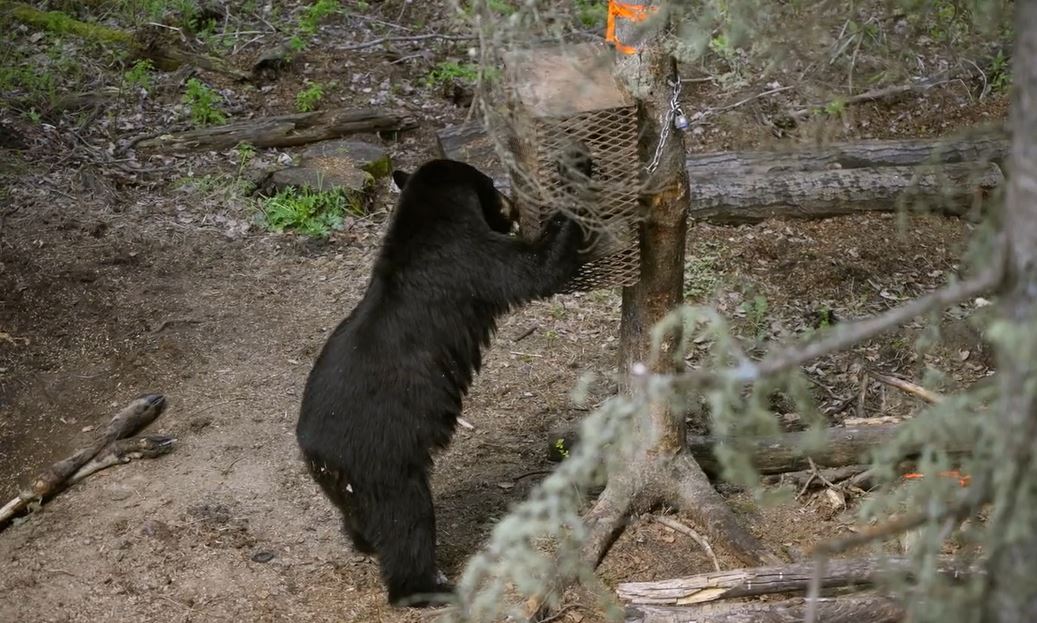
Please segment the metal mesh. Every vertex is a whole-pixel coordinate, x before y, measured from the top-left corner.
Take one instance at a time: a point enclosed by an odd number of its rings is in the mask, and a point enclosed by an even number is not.
[[[521,235],[535,240],[550,215],[562,210],[584,226],[600,234],[597,244],[590,251],[589,260],[563,290],[568,293],[605,287],[634,285],[638,280],[640,272],[637,224],[639,215],[640,163],[638,148],[637,108],[633,105],[603,108],[589,104],[581,111],[578,93],[567,93],[566,114],[554,116],[536,115],[517,98],[513,97],[510,123],[514,161],[510,169],[513,193],[519,207]],[[577,198],[560,173],[558,163],[575,143],[588,152],[593,163],[592,183]]]

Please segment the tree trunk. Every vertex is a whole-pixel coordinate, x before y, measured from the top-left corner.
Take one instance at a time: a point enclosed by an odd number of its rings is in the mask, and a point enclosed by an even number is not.
[[[1016,1],[1015,42],[1011,123],[1013,138],[1003,224],[1007,235],[1007,289],[1003,303],[1002,338],[999,342],[998,361],[1002,387],[1000,432],[1004,437],[1004,453],[996,467],[992,487],[993,511],[986,528],[996,541],[990,552],[988,620],[1000,623],[1037,622],[1037,532],[1032,524],[1035,474],[1034,443],[1037,438],[1037,358],[1037,242],[1037,62],[1037,1]]]
[[[649,606],[633,606],[626,609],[626,623],[802,623],[807,609],[806,599],[795,599],[781,602],[755,602],[732,604],[710,604],[703,606],[677,607]],[[879,596],[855,596],[849,597],[819,599],[816,611],[821,623],[899,623],[903,616],[903,609],[890,600]]]
[[[140,142],[137,147],[171,152],[201,150],[217,150],[228,149],[242,143],[247,143],[259,148],[295,146],[339,137],[351,134],[402,130],[417,127],[414,118],[404,113],[371,109],[337,109],[330,110],[265,117],[160,136]]]
[[[619,368],[621,375],[628,373],[634,363],[648,363],[652,327],[683,302],[683,277],[689,194],[683,135],[672,126],[670,102],[673,95],[670,83],[677,78],[675,62],[664,48],[660,28],[649,38],[642,39],[641,25],[634,22],[621,22],[616,33],[620,41],[638,41],[636,54],[618,56],[618,74],[639,101],[640,152],[642,164],[657,162],[655,170],[648,172],[641,200],[645,218],[641,223],[639,239],[641,266],[639,283],[623,288],[619,352]],[[683,419],[674,417],[667,410],[660,407],[656,424],[663,431],[660,443],[677,452],[684,446]],[[658,357],[659,373],[675,371],[671,357]],[[653,12],[660,4],[651,0],[640,0],[628,4],[643,7],[646,12]]]
[[[791,592],[806,592],[817,565],[811,561],[776,567],[744,568],[696,575],[690,577],[647,582],[626,582],[618,584],[617,591],[619,598],[632,605],[687,605],[727,599]],[[827,561],[820,582],[820,588],[868,587],[888,572],[910,572],[915,561],[905,558],[884,559],[852,559]],[[953,558],[941,559],[940,573],[958,575],[960,570],[953,565]]]

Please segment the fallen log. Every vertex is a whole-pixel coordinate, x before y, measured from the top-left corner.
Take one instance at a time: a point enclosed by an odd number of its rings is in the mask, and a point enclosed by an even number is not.
[[[820,448],[806,452],[803,450],[819,440],[813,431],[792,432],[762,437],[724,437],[688,435],[688,448],[694,459],[710,478],[715,479],[720,476],[721,466],[713,451],[716,446],[729,445],[748,455],[756,470],[765,476],[818,468],[836,468],[869,464],[871,451],[876,448],[886,446],[898,435],[898,423],[855,427],[833,427],[826,429]],[[547,459],[558,463],[569,455],[579,442],[577,429],[572,429],[550,435],[548,442]],[[952,454],[965,454],[971,451],[971,445],[964,440],[945,449]],[[921,444],[905,445],[903,456],[896,458],[903,460],[915,457],[921,450]]]
[[[129,444],[119,442],[150,424],[161,414],[167,404],[164,396],[157,394],[148,394],[135,399],[113,417],[103,432],[88,445],[78,450],[68,457],[49,466],[36,477],[28,490],[22,492],[0,509],[0,529],[10,519],[33,503],[45,500],[60,491],[71,480],[76,481],[107,466],[123,460],[137,451],[141,457],[164,454],[173,443],[169,438],[136,440]],[[97,455],[101,455],[97,464],[80,473]]]
[[[807,600],[802,598],[777,602],[754,602],[734,604],[714,604],[680,607],[668,606],[630,606],[625,611],[625,623],[803,623],[807,610]],[[816,620],[825,623],[899,623],[905,615],[902,607],[886,597],[871,595],[833,598],[819,598],[816,604]]]
[[[782,593],[806,593],[816,569],[814,560],[775,567],[746,568],[701,574],[689,577],[646,582],[622,582],[616,588],[619,598],[630,605],[688,605],[728,599]],[[911,572],[914,562],[907,558],[864,558],[826,561],[819,588],[871,587],[883,574]],[[949,556],[939,560],[938,568],[940,573],[954,577],[964,573]]]
[[[168,71],[187,65],[231,76],[239,80],[247,80],[251,75],[232,66],[221,58],[189,50],[183,47],[176,38],[156,27],[145,28],[133,33],[96,23],[79,21],[60,11],[43,11],[25,3],[0,0],[0,11],[27,25],[59,34],[68,34],[91,41],[121,47],[133,58],[152,60],[158,68]]]
[[[368,109],[337,109],[330,110],[265,117],[164,135],[138,142],[138,148],[169,151],[216,150],[228,149],[245,142],[259,148],[295,146],[355,134],[406,130],[417,126],[415,119],[406,113]]]
[[[908,166],[970,162],[992,162],[1000,164],[1008,156],[1009,136],[1001,127],[995,127],[971,133],[964,136],[932,139],[880,140],[866,140],[770,151],[726,152],[709,152],[690,155],[687,160],[689,174],[695,179],[733,175],[822,171],[836,169]]]
[[[810,468],[810,459],[819,467],[837,467],[868,463],[872,449],[888,445],[897,435],[899,425],[880,425],[850,428],[834,427],[826,429],[822,448],[805,453],[804,449],[812,442],[817,441],[816,433],[809,431],[786,433],[765,437],[728,438],[688,435],[688,448],[703,470],[712,477],[717,477],[722,469],[714,453],[714,446],[731,445],[739,451],[748,453],[755,468],[763,475],[797,471]],[[956,445],[945,448],[950,454],[963,454],[971,451],[971,444],[964,439]],[[920,444],[904,446],[904,455],[898,459],[911,458],[923,449]]]
[[[888,211],[917,204],[930,211],[959,216],[969,213],[981,199],[1003,183],[1004,178],[999,167],[992,163],[966,162],[940,165],[894,166],[816,171],[702,177],[693,180],[690,191],[690,218],[722,224],[751,223],[774,217],[821,218],[871,211]]]
[[[690,183],[690,217],[717,223],[747,223],[773,217],[821,218],[865,211],[892,211],[912,202],[932,203],[931,210],[960,216],[974,207],[977,196],[985,195],[1004,181],[998,164],[1007,156],[1008,137],[1000,127],[977,132],[970,136],[890,141],[872,140],[782,151],[722,152],[691,155],[686,161]],[[444,157],[468,162],[487,172],[503,192],[510,192],[510,182],[487,134],[478,122],[441,129],[437,134],[439,150]]]

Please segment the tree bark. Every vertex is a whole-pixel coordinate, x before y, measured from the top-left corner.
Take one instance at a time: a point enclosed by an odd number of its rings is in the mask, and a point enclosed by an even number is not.
[[[1003,162],[1009,150],[1009,137],[1002,127],[974,131],[962,136],[953,136],[934,139],[872,140],[836,143],[819,146],[796,146],[791,149],[739,152],[710,152],[690,155],[686,161],[691,178],[720,177],[750,174],[754,175],[879,167],[901,167],[969,162]]]
[[[703,606],[677,607],[653,606],[633,606],[626,609],[625,623],[802,623],[807,609],[806,599],[794,599],[785,601],[764,603],[756,602],[732,604],[710,604]],[[819,599],[817,606],[818,620],[824,623],[899,623],[903,616],[903,609],[891,600],[880,596],[855,596]]]
[[[641,197],[645,218],[641,223],[639,236],[641,267],[640,282],[623,289],[619,352],[619,368],[621,375],[628,373],[635,362],[648,363],[652,327],[683,302],[683,277],[689,194],[683,135],[671,126],[670,105],[673,90],[668,84],[676,78],[676,64],[663,47],[659,29],[652,37],[640,40],[636,54],[618,57],[618,73],[639,100],[640,153],[642,163],[650,163],[658,155],[657,168],[647,176],[645,187],[651,189]],[[620,41],[635,42],[644,35],[639,24],[623,21],[616,29]],[[677,450],[683,447],[683,436],[672,430],[672,439],[662,441]],[[674,429],[683,426],[683,420],[666,413],[664,427]],[[659,5],[651,0],[630,2],[652,12]],[[658,360],[667,366],[654,372],[666,373],[673,370],[672,358],[663,357]]]
[[[991,483],[993,510],[986,527],[996,540],[991,546],[988,581],[987,620],[1003,623],[1037,622],[1037,534],[1032,525],[1035,469],[1034,442],[1037,437],[1037,357],[1037,242],[1037,62],[1037,1],[1015,2],[1016,17],[1014,28],[1016,35],[1013,69],[1013,97],[1011,117],[1013,139],[1003,222],[1007,236],[1007,280],[1003,307],[1003,330],[1009,335],[998,342],[998,366],[1001,378],[1000,432],[1003,436],[1005,454],[1002,461],[993,467],[996,476]]]
[[[935,166],[897,166],[772,174],[736,174],[695,178],[691,193],[690,218],[725,224],[751,223],[774,217],[799,218],[823,218],[869,211],[888,211],[902,206],[910,208],[916,204],[927,210],[954,215],[964,215],[981,205],[981,200],[1003,183],[1003,175],[996,164],[968,162]]]
[[[623,601],[632,605],[687,605],[728,599],[789,592],[806,592],[817,565],[811,561],[782,566],[737,569],[701,574],[689,577],[647,582],[625,582],[618,585],[617,594]],[[826,564],[820,582],[820,588],[869,587],[886,573],[911,571],[914,562],[908,558],[830,560]],[[940,572],[957,576],[961,570],[954,566],[952,557],[941,559]]]
[[[357,133],[367,133],[406,130],[417,126],[416,120],[408,114],[374,109],[336,109],[331,110],[266,117],[231,123],[225,125],[191,130],[157,137],[139,142],[138,147],[142,149],[164,150],[168,152],[229,149],[243,142],[260,148],[295,146]]]
[[[887,445],[897,436],[899,425],[879,425],[852,428],[832,427],[825,431],[826,440],[822,447],[808,452],[803,450],[815,437],[811,431],[785,433],[773,436],[748,438],[720,438],[709,436],[688,436],[688,449],[699,464],[711,477],[718,477],[721,467],[713,452],[715,446],[721,444],[731,444],[749,453],[754,466],[762,474],[774,474],[796,471],[809,468],[811,458],[817,467],[836,467],[866,463],[870,460],[870,451]],[[952,454],[963,454],[971,451],[974,441],[963,439],[945,449]],[[922,443],[905,446],[903,459],[910,458],[922,450]]]

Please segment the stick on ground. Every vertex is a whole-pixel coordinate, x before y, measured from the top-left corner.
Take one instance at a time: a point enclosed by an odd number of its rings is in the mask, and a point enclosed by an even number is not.
[[[44,500],[58,492],[76,473],[96,456],[115,442],[137,432],[151,423],[162,413],[166,405],[166,398],[159,394],[148,394],[135,399],[114,416],[101,435],[97,436],[92,443],[80,449],[67,458],[55,463],[41,472],[32,483],[29,489],[21,493],[0,509],[0,527],[34,501]],[[138,449],[143,458],[145,449]],[[94,472],[104,468],[99,466]]]

